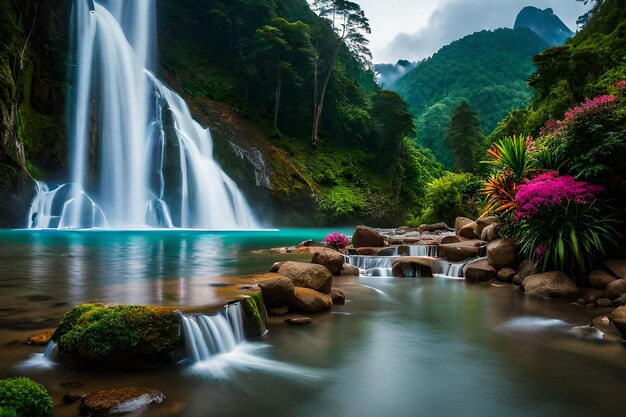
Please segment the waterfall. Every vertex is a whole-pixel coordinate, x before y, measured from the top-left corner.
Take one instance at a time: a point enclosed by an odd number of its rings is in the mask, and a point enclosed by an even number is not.
[[[119,1],[109,0],[91,1],[75,0],[72,24],[77,58],[74,73],[75,82],[71,102],[71,179],[69,183],[53,187],[40,183],[29,214],[29,228],[113,228],[180,227],[184,228],[235,229],[258,227],[250,208],[234,181],[225,174],[213,157],[211,133],[193,119],[185,101],[153,75],[155,67],[156,9],[154,0]]]

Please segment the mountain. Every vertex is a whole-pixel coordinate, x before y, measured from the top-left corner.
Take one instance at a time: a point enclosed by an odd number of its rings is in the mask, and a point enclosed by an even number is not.
[[[574,33],[561,21],[559,17],[554,14],[552,9],[548,8],[543,10],[530,6],[521,10],[515,19],[514,29],[521,28],[526,28],[531,30],[541,37],[547,43],[551,46],[563,45]]]
[[[478,113],[485,133],[489,133],[512,109],[526,106],[533,95],[525,80],[536,70],[532,62],[532,57],[547,48],[548,44],[532,31],[526,28],[510,29],[502,29],[492,31],[483,31],[472,34],[443,47],[439,51],[396,82],[393,89],[405,98],[413,115],[417,121],[418,140],[421,145],[431,149],[439,161],[449,168],[452,166],[452,159],[447,140],[447,129],[452,111],[463,99],[467,100],[472,108]]]
[[[416,67],[419,63],[406,60],[400,60],[395,64],[377,64],[373,67],[377,76],[377,80],[379,85],[385,88],[390,88],[399,79]]]

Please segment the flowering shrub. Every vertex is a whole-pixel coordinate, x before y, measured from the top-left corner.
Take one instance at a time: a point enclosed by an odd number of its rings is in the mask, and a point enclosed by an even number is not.
[[[591,185],[581,181],[577,181],[571,176],[559,176],[558,172],[552,171],[540,175],[529,181],[525,184],[518,186],[515,198],[517,205],[515,216],[516,221],[526,218],[536,217],[542,207],[555,206],[570,201],[578,203],[587,203],[593,201],[597,195],[605,189],[601,186]]]
[[[556,121],[552,119],[546,121],[539,133],[543,136],[561,134],[563,130],[569,127],[576,122],[576,119],[585,116],[590,116],[596,113],[611,109],[618,98],[613,95],[601,95],[587,101],[579,106],[572,108],[565,112],[563,120]],[[623,87],[618,86],[618,88],[626,88],[626,82]]]
[[[566,112],[564,116],[566,120],[573,118],[581,114],[601,108],[605,107],[616,100],[616,97],[612,95],[602,95],[587,101],[581,105],[577,107],[571,109]]]
[[[341,234],[337,232],[334,232],[327,235],[324,240],[328,247],[336,250],[340,250],[351,244],[345,234]]]

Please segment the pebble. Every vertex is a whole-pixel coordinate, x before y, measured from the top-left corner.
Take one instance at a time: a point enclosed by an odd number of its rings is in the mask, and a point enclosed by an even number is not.
[[[297,318],[293,318],[284,320],[287,324],[294,325],[301,325],[310,324],[312,321],[312,319],[308,317],[301,317]]]

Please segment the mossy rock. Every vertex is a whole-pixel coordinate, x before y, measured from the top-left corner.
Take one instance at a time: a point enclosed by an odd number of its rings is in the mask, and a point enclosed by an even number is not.
[[[179,346],[181,342],[178,316],[170,309],[137,305],[106,306],[95,304],[83,304],[73,308],[64,315],[58,329],[51,338],[58,344],[60,357],[73,362],[100,365],[111,365],[122,367],[138,363],[167,362],[172,360],[172,354]]]
[[[0,417],[51,417],[53,414],[53,406],[51,398],[44,386],[33,380],[25,377],[15,377],[1,380],[0,381]]]
[[[243,315],[243,321],[244,331],[246,338],[259,337],[266,333],[266,312],[262,295],[260,291],[257,291],[246,294],[246,296],[239,301],[242,307]]]

